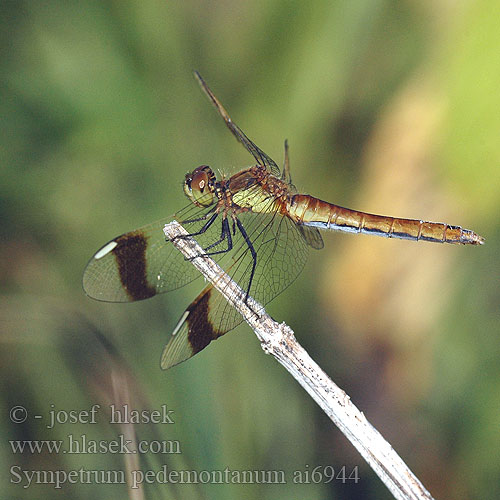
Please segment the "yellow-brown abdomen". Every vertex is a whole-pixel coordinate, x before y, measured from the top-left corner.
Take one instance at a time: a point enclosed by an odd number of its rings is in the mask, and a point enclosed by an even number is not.
[[[456,226],[419,220],[398,218],[376,215],[352,210],[328,203],[308,195],[298,195],[291,196],[288,203],[288,216],[298,224],[324,229],[348,232],[370,234],[392,238],[429,241],[433,242],[469,244],[476,245],[484,243],[484,239],[472,231]]]

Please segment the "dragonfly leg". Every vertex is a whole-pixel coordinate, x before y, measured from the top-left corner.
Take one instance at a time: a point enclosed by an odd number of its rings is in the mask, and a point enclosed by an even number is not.
[[[202,216],[194,219],[191,219],[179,221],[182,224],[188,224],[196,222],[199,222],[207,219],[215,213],[213,210],[210,210],[209,212]]]
[[[257,261],[257,255],[252,243],[239,219],[236,218],[236,222],[237,226],[243,237],[251,253],[253,261],[252,268],[247,289],[246,292],[245,303],[247,302],[249,295],[255,272]]]
[[[174,239],[184,239],[195,236],[205,233],[208,229],[213,223],[215,221],[219,214],[218,212],[215,212],[206,223],[199,231],[185,235],[176,236]],[[183,222],[186,223],[197,222],[203,220],[207,218],[209,214],[205,215],[207,216],[197,219],[189,220]]]
[[[204,249],[204,253],[200,256],[211,256],[223,253],[226,253],[232,250],[233,246],[230,228],[227,218],[224,218],[222,224],[222,229],[221,238]],[[207,251],[223,242],[223,241],[227,239],[227,248],[222,250],[211,252],[207,252]]]
[[[221,238],[204,249],[204,253],[192,258],[186,258],[186,260],[191,261],[199,257],[207,257],[224,253],[226,253],[232,250],[233,246],[231,234],[227,218],[224,218],[222,224],[222,229]],[[206,251],[222,243],[226,238],[228,244],[227,248],[219,251],[208,252]]]

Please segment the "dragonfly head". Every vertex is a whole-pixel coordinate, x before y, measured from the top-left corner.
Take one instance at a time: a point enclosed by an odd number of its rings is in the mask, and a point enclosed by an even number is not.
[[[199,167],[198,167],[191,173],[186,175],[184,186],[184,191],[187,197],[196,205],[202,207],[208,207],[216,202],[217,198],[215,190],[215,175],[209,166],[204,165]]]

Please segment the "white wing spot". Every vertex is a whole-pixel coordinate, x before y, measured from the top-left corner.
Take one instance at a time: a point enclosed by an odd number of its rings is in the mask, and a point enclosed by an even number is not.
[[[110,252],[117,246],[117,242],[116,241],[112,241],[107,244],[98,251],[94,256],[96,260],[100,259],[106,255]]]
[[[181,328],[190,313],[190,311],[186,310],[183,314],[178,323],[174,329],[172,333],[172,336],[175,336]]]

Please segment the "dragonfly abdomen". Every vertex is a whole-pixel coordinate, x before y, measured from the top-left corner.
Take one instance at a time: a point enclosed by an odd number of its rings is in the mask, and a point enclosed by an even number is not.
[[[328,203],[308,195],[299,195],[291,197],[288,208],[288,214],[296,223],[317,228],[347,232],[369,234],[391,238],[406,239],[417,241],[421,240],[425,241],[445,243],[470,244],[476,245],[484,242],[483,238],[472,231],[463,228],[442,223],[429,222],[420,220],[397,218],[377,215],[356,211]]]

